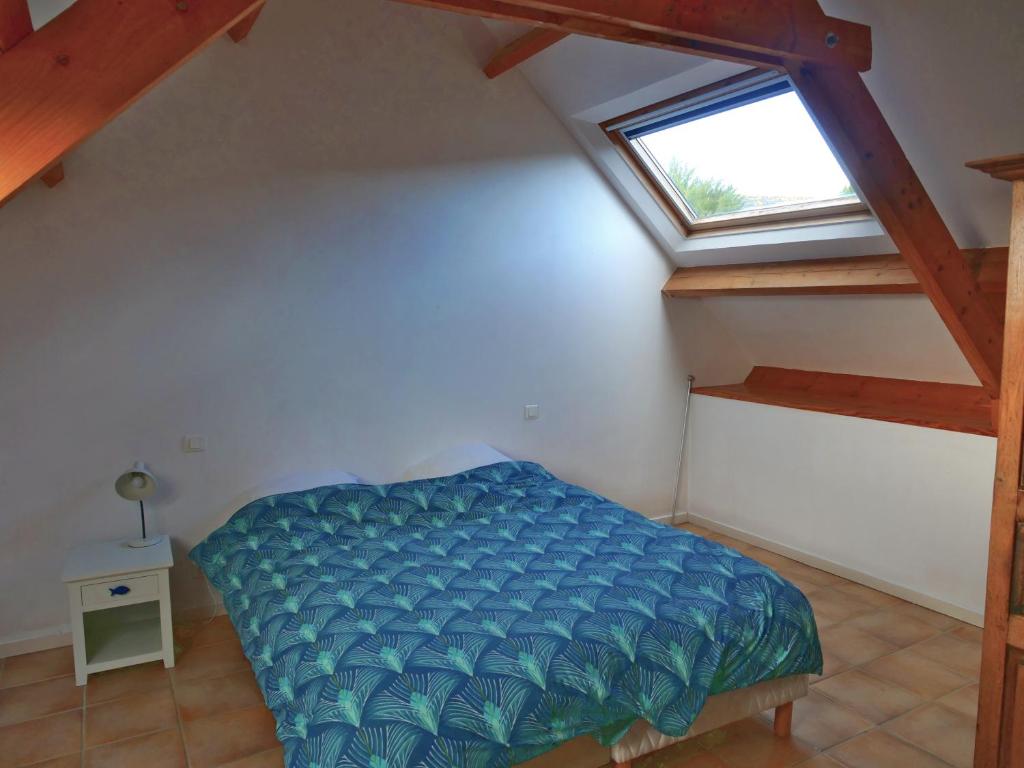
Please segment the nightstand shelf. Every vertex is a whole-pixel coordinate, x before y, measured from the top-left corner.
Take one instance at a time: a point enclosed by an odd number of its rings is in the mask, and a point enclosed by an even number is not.
[[[147,602],[134,605],[91,611],[83,615],[84,635],[86,643],[86,673],[90,674],[118,667],[157,661],[163,659],[160,610],[159,602]]]
[[[63,578],[68,590],[74,650],[76,683],[83,686],[91,674],[127,666],[162,660],[167,668],[174,667],[174,658],[169,585],[169,570],[173,563],[169,541],[165,538],[156,545],[142,549],[133,548],[122,542],[91,544],[73,550],[66,563]]]

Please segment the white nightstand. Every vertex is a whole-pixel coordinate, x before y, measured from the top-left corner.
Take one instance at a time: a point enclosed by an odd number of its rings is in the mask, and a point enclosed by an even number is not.
[[[174,652],[169,585],[169,569],[174,565],[169,540],[165,536],[159,543],[147,548],[131,548],[124,542],[110,542],[85,545],[72,551],[66,560],[62,579],[67,584],[70,606],[76,681],[79,686],[85,685],[89,674],[162,659],[166,668],[174,667]]]

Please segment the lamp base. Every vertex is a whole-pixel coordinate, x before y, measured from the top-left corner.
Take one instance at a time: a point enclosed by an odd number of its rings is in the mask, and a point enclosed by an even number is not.
[[[164,540],[165,536],[160,535],[157,536],[133,540],[127,542],[127,546],[134,548],[145,548],[157,545]]]

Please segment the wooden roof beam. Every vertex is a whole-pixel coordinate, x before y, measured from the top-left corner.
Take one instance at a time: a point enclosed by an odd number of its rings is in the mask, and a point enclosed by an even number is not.
[[[242,42],[248,35],[263,10],[265,5],[261,4],[234,25],[228,29],[227,33],[233,42],[238,43]]]
[[[807,0],[718,0],[713,4],[702,0],[634,0],[625,3],[620,0],[398,0],[404,3],[502,20],[527,23],[573,34],[580,34],[662,48],[761,67],[784,68],[786,62],[812,61],[831,66],[851,67],[861,71],[871,68],[871,28],[826,16],[815,3]]]
[[[921,294],[923,289],[914,272],[899,254],[886,255],[678,268],[662,290],[666,296],[677,298],[725,296],[873,294]],[[995,296],[995,304],[1005,300],[1008,256],[1008,247],[962,250],[970,269],[984,294]]]
[[[986,391],[993,398],[999,398],[1003,341],[1003,325],[984,296],[964,256],[927,193],[861,76],[851,69],[792,64],[786,65],[796,88],[862,194],[912,270]]]
[[[121,113],[156,84],[216,38],[243,23],[263,6],[264,0],[188,0],[184,2],[124,2],[120,0],[78,0],[72,6],[0,56],[0,198],[0,206],[31,180],[47,175],[68,152]]]
[[[19,42],[34,31],[27,0],[0,0],[0,53],[6,52],[12,48]]]
[[[997,408],[982,387],[962,385],[755,366],[742,384],[694,388],[694,394],[797,409],[989,436],[996,436],[995,416]]]
[[[516,67],[525,61],[567,37],[568,33],[557,30],[542,28],[535,28],[510,43],[499,50],[485,67],[484,72],[488,78],[493,79]]]

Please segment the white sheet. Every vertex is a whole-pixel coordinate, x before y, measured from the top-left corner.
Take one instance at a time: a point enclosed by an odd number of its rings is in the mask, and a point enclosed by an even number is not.
[[[400,478],[401,482],[447,476],[460,473],[479,467],[513,460],[494,448],[482,442],[473,442],[452,447],[441,451],[418,463],[406,468]]]
[[[323,486],[347,484],[361,484],[365,482],[361,477],[347,471],[326,469],[328,470],[294,472],[280,476],[248,490],[245,494],[246,500],[240,506],[267,496],[306,490]]]

